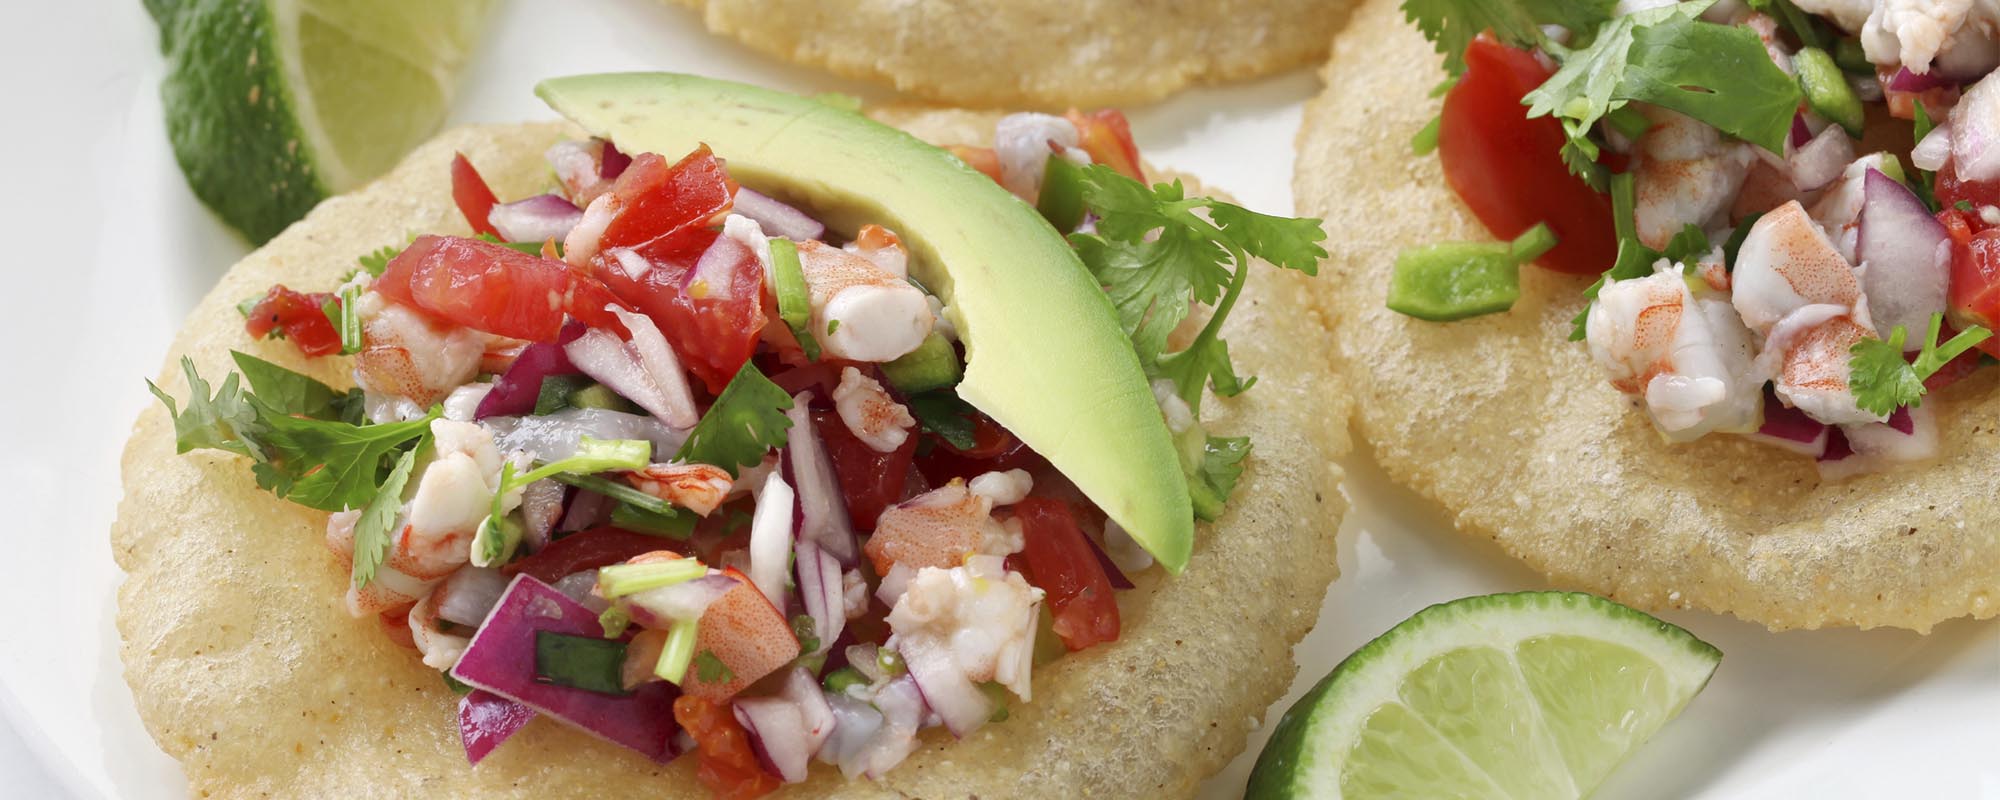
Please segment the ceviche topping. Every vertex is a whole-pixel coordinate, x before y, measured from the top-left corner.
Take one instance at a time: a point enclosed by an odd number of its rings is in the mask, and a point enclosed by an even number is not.
[[[1387,307],[1424,320],[1449,321],[1510,310],[1519,297],[1519,264],[1530,261],[1556,272],[1596,276],[1571,334],[1670,442],[1731,432],[1814,457],[1824,478],[1841,478],[1937,455],[1934,419],[1919,409],[1927,393],[1966,376],[2000,348],[1989,336],[2000,306],[1999,234],[2000,132],[2000,42],[1990,10],[1973,4],[1751,0],[1548,3],[1407,0],[1403,9],[1444,55],[1447,74],[1441,114],[1412,141],[1419,153],[1437,152],[1449,185],[1502,244],[1446,243],[1413,248],[1398,256]]]
[[[259,485],[284,499],[329,512],[325,541],[351,571],[343,607],[355,617],[378,616],[463,697],[457,723],[475,765],[534,716],[549,717],[663,762],[693,748],[701,781],[722,797],[754,797],[805,778],[814,759],[852,776],[878,777],[916,750],[919,733],[937,725],[963,737],[1032,698],[1034,669],[1063,654],[1120,639],[1118,593],[1163,555],[1118,526],[1064,473],[958,394],[971,347],[951,301],[911,277],[921,254],[881,223],[836,230],[801,208],[741,185],[707,145],[685,154],[623,153],[608,140],[562,141],[546,153],[559,185],[548,193],[504,202],[463,154],[449,164],[454,199],[476,236],[426,235],[363,257],[354,275],[319,295],[279,286],[245,304],[247,334],[285,338],[303,358],[350,354],[355,388],[343,391],[246,353],[216,387],[183,362],[191,394],[184,407],[155,387],[173,417],[180,451],[213,448],[247,457]],[[992,148],[956,148],[967,164],[994,164],[1005,189],[1048,210],[1105,293],[1155,396],[1201,519],[1222,514],[1250,451],[1248,439],[1207,433],[1199,416],[1205,389],[1234,396],[1255,381],[1236,375],[1220,332],[1256,258],[1311,273],[1322,255],[1317,221],[1271,217],[1139,179],[1137,154],[1120,113],[1006,116]]]

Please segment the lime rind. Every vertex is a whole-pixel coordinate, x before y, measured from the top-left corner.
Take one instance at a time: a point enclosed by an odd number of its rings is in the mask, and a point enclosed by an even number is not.
[[[1721,658],[1721,652],[1678,627],[1593,595],[1561,592],[1528,592],[1468,598],[1426,608],[1350,655],[1283,716],[1253,770],[1246,796],[1256,798],[1375,796],[1367,789],[1405,765],[1432,787],[1462,783],[1465,796],[1516,796],[1499,785],[1520,791],[1533,786],[1537,797],[1585,795],[1627,754],[1673,717],[1705,686]],[[1514,754],[1498,780],[1487,772],[1497,763],[1488,752],[1469,755],[1411,707],[1404,695],[1411,678],[1441,658],[1453,658],[1470,647],[1509,654],[1517,669],[1480,685],[1479,703],[1527,700],[1536,717],[1518,745],[1534,755]],[[1621,660],[1612,669],[1650,663],[1641,682],[1653,708],[1631,709],[1611,721],[1573,706],[1569,712],[1589,718],[1558,720],[1540,717],[1563,700],[1546,695],[1566,678],[1548,673],[1547,656],[1567,653],[1556,661]],[[1459,757],[1452,761],[1435,752],[1413,756],[1408,744],[1422,745],[1414,719]],[[1591,691],[1595,686],[1571,686],[1556,694],[1576,701],[1606,698]],[[1349,763],[1357,750],[1365,760],[1432,758],[1430,764]],[[1368,749],[1395,735],[1406,738],[1401,752]],[[1599,748],[1570,742],[1580,731],[1599,735]],[[1523,670],[1518,652],[1528,643],[1531,663]],[[1583,654],[1579,642],[1602,651]],[[1570,784],[1553,783],[1558,771]],[[1615,759],[1604,757],[1616,745]]]

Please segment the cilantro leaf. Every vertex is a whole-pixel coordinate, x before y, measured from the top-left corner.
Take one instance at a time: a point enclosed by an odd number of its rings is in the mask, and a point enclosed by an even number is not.
[[[787,393],[746,362],[694,427],[674,458],[687,463],[699,463],[722,467],[735,477],[739,467],[759,464],[768,450],[786,445],[791,420],[783,413],[794,405]]]
[[[702,650],[692,659],[698,679],[705,683],[726,683],[734,680],[734,674],[714,653],[708,650]]]
[[[1248,437],[1223,437],[1207,436],[1201,461],[1188,476],[1196,516],[1206,521],[1213,521],[1218,518],[1244,469],[1243,462],[1252,447]]]
[[[313,378],[244,353],[231,351],[239,372],[248,383],[256,398],[281,414],[321,420],[339,420],[358,423],[362,410],[362,392],[357,388],[342,394]]]
[[[1481,32],[1490,30],[1501,42],[1517,47],[1534,47],[1545,43],[1546,38],[1540,26],[1547,24],[1560,25],[1579,35],[1587,35],[1612,17],[1615,1],[1606,0],[1405,0],[1402,7],[1407,18],[1420,29],[1446,59],[1446,71],[1455,77],[1465,70],[1463,55],[1471,40]]]
[[[184,454],[196,449],[217,449],[261,459],[264,454],[254,435],[262,428],[256,410],[249,403],[239,385],[239,376],[231,372],[211,398],[210,384],[199,376],[191,358],[183,356],[182,368],[191,391],[186,411],[180,410],[173,399],[151,381],[147,381],[148,388],[166,407],[175,427],[177,453]]]
[[[1219,245],[1182,228],[1170,228],[1153,241],[1123,242],[1089,234],[1075,234],[1070,238],[1079,256],[1102,284],[1133,344],[1143,366],[1150,367],[1167,347],[1169,335],[1190,314],[1191,302],[1214,303],[1231,275],[1221,264],[1228,254]]]
[[[380,277],[384,272],[389,262],[402,252],[403,248],[395,246],[384,246],[368,254],[359,257],[358,262],[361,268],[374,277]]]
[[[1933,314],[1924,344],[1913,361],[1905,361],[1903,346],[1908,335],[1902,325],[1894,326],[1888,340],[1870,338],[1855,343],[1851,348],[1849,385],[1859,407],[1879,416],[1885,416],[1904,406],[1917,407],[1926,391],[1924,381],[1953,360],[1992,335],[1988,329],[1973,325],[1940,346],[1943,314]]]
[[[1207,206],[1210,218],[1242,250],[1279,267],[1297,270],[1308,275],[1317,275],[1318,262],[1328,254],[1317,243],[1326,238],[1319,219],[1266,215],[1223,202],[1211,201]]]
[[[1605,23],[1589,46],[1571,52],[1555,75],[1526,96],[1529,117],[1553,115],[1563,122],[1568,138],[1563,154],[1574,173],[1589,176],[1596,174],[1597,144],[1589,138],[1595,123],[1634,100],[1668,108],[1775,153],[1781,153],[1802,94],[1797,81],[1783,72],[1771,59],[1756,34],[1748,28],[1707,23],[1695,18],[1708,3],[1691,2],[1633,13]]]
[[[353,542],[352,583],[357,589],[365,586],[374,579],[375,573],[385,559],[391,543],[391,530],[400,511],[403,492],[414,465],[418,447],[403,452],[378,489],[373,483],[368,488],[373,491],[355,525]]]
[[[937,435],[952,446],[961,450],[970,450],[976,447],[974,409],[948,388],[914,394],[906,398],[906,405],[924,431]]]
[[[431,422],[442,414],[438,408],[422,419],[379,425],[356,425],[343,422],[289,416],[254,395],[249,399],[268,428],[259,437],[268,447],[269,459],[252,467],[261,486],[290,501],[329,512],[364,507],[374,498],[398,451],[427,437]]]

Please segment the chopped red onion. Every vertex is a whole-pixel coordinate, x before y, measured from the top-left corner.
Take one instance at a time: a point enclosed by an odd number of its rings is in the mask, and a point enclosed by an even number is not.
[[[845,695],[828,695],[827,699],[834,721],[831,735],[817,753],[819,760],[839,767],[845,776],[851,779],[859,776],[866,766],[861,760],[871,742],[884,727],[884,715],[870,704]]]
[[[556,343],[530,343],[494,382],[492,389],[481,399],[474,413],[474,420],[484,420],[490,417],[524,415],[534,410],[543,381],[550,376],[579,374],[564,352],[562,347],[585,334],[588,328],[581,323],[571,319],[562,329]]]
[[[818,240],[825,232],[824,225],[798,209],[747,187],[739,187],[733,198],[733,212],[756,221],[767,235],[779,236],[797,241]]]
[[[580,371],[641,407],[658,419],[672,426],[672,420],[680,418],[683,412],[651,376],[633,347],[605,329],[593,329],[564,347],[566,354]]]
[[[1853,140],[1838,126],[1830,125],[1789,156],[1788,162],[1794,185],[1802,191],[1816,191],[1837,180],[1855,157]]]
[[[621,152],[612,141],[605,139],[598,139],[602,144],[602,155],[600,163],[600,177],[606,180],[613,180],[619,177],[632,162],[632,157]]]
[[[554,194],[542,194],[520,200],[494,206],[488,215],[488,221],[503,239],[512,242],[542,242],[552,239],[562,241],[581,219],[582,211],[564,197]]]
[[[1886,419],[1885,424],[1901,434],[1908,435],[1915,433],[1915,425],[1914,418],[1910,406],[1900,406]]]
[[[1813,138],[1812,132],[1806,121],[1804,110],[1795,113],[1790,132],[1789,143],[1794,148],[1801,147]]]
[[[486,691],[475,689],[461,699],[458,712],[458,722],[462,743],[469,763],[475,766],[497,747],[521,729],[535,716],[535,712],[527,706]]]
[[[697,282],[705,282],[711,292],[729,292],[735,284],[731,279],[737,265],[757,257],[748,247],[734,237],[722,236],[715,239],[697,260],[693,269],[687,272],[683,279],[683,286],[690,286]]]
[[[543,479],[531,483],[524,487],[521,509],[525,520],[525,528],[521,545],[524,552],[531,553],[536,552],[550,541],[553,531],[565,513],[569,487],[551,479]]]
[[[1959,179],[1966,182],[2000,180],[2000,147],[1995,146],[2000,137],[2000,80],[1988,77],[1973,85],[1965,94],[1949,116],[1951,124],[1951,154],[1952,168]]]
[[[733,705],[734,715],[744,726],[762,762],[788,784],[805,781],[810,760],[826,741],[836,723],[833,711],[809,672],[796,666],[787,676],[781,695],[737,699]]]
[[[809,413],[812,392],[801,392],[793,398],[793,407],[786,412],[792,424],[785,454],[785,467],[796,487],[800,518],[797,536],[800,540],[812,541],[844,566],[854,565],[859,556],[859,548],[832,462],[818,438]]]
[[[1105,550],[1102,544],[1092,537],[1085,534],[1084,539],[1090,546],[1097,560],[1105,573],[1110,584],[1116,590],[1129,590],[1135,588],[1135,584],[1129,579]]]
[[[456,571],[439,586],[436,602],[437,617],[459,625],[475,628],[481,625],[507,588],[509,579],[495,569],[467,566]]]
[[[875,694],[873,704],[882,714],[883,724],[855,761],[871,779],[879,779],[917,749],[916,734],[921,728],[928,711],[923,693],[910,675],[904,675],[882,686]],[[844,773],[849,771],[847,762],[841,764]]]
[[[1952,246],[1944,226],[1934,218],[1921,200],[1907,187],[1872,168],[1865,172],[1864,199],[1858,219],[1857,256],[1867,267],[1862,276],[1862,285],[1876,331],[1886,339],[1896,325],[1910,332],[1925,331],[1933,315],[1946,310]],[[1905,351],[1919,350],[1922,346],[1919,335],[1906,339]]]
[[[601,614],[610,607],[608,601],[593,592],[598,580],[597,570],[593,568],[579,571],[562,577],[552,585],[556,590],[592,611]]]
[[[785,575],[788,569],[794,537],[793,517],[794,494],[779,472],[773,471],[767,478],[756,500],[748,547],[750,563],[748,573],[751,581],[771,603],[774,608],[787,608]]]
[[[1948,120],[1940,123],[1913,147],[1910,153],[1911,164],[1918,169],[1933,172],[1941,170],[1948,161],[1951,153],[1951,126]]]
[[[961,738],[975,731],[991,718],[994,710],[992,700],[968,678],[953,654],[947,641],[927,636],[898,637],[898,649],[912,678],[922,692],[926,704],[941,717],[945,725],[956,736]]]
[[[1952,84],[1935,70],[1921,73],[1913,72],[1906,67],[1900,67],[1884,87],[1889,91],[1917,93]]]
[[[819,647],[805,655],[815,655],[828,652],[844,629],[846,619],[843,576],[840,562],[813,542],[799,539],[795,546],[794,560],[797,572],[797,584],[805,611],[813,620],[815,637],[819,640]]]
[[[693,428],[699,418],[685,372],[673,350],[650,317],[612,305],[608,307],[631,334],[630,345],[653,384],[661,390],[667,414],[661,420],[676,429],[685,430]]]
[[[1803,411],[1782,405],[1767,387],[1763,405],[1764,417],[1762,426],[1748,438],[1801,454],[1819,457],[1824,453],[1828,445],[1830,426],[1813,419]]]
[[[678,754],[671,706],[676,690],[664,682],[649,683],[622,697],[538,682],[535,676],[535,638],[539,630],[600,638],[604,633],[595,613],[531,576],[517,576],[450,672],[458,680],[519,703],[614,744],[622,745],[663,764]]]
[[[597,527],[606,521],[614,505],[607,497],[594,492],[578,489],[573,492],[563,518],[557,527],[557,531],[566,532],[582,531]]]

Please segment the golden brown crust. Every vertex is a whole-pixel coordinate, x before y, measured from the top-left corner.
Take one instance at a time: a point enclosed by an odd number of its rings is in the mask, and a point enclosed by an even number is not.
[[[1387,311],[1383,299],[1398,249],[1427,242],[1491,238],[1448,189],[1435,158],[1413,156],[1408,138],[1437,113],[1440,101],[1426,97],[1442,74],[1428,42],[1402,19],[1395,0],[1369,0],[1336,40],[1325,92],[1305,110],[1294,189],[1302,213],[1324,216],[1332,240],[1328,273],[1315,287],[1329,317],[1337,370],[1356,394],[1358,430],[1389,474],[1443,504],[1463,531],[1486,537],[1564,585],[1587,589],[1645,609],[1692,608],[1728,613],[1778,629],[1847,625],[1927,629],[1943,619],[2000,612],[2000,509],[1990,488],[2000,444],[2000,391],[1990,370],[1935,396],[1945,453],[1934,463],[1840,483],[1821,483],[1808,460],[1727,435],[1671,446],[1610,385],[1581,344],[1565,341],[1587,280],[1524,269],[1522,298],[1511,312],[1448,324],[1422,322]]]
[[[1128,105],[1156,101],[1185,86],[1254,77],[1319,62],[1348,9],[1348,0],[1080,0],[703,0],[677,0],[699,11],[710,31],[731,36],[767,54],[853,78],[875,81],[932,101],[984,107],[1043,107]]]
[[[118,599],[122,654],[142,718],[164,750],[184,762],[193,793],[222,797],[398,797],[701,796],[689,760],[663,767],[554,723],[538,720],[473,770],[465,764],[453,721],[454,698],[434,673],[382,635],[375,620],[354,620],[340,609],[345,573],[323,546],[324,515],[277,500],[254,486],[244,460],[211,452],[175,456],[170,420],[157,405],[142,413],[124,457],[126,493],[112,537],[118,562],[129,574]],[[1242,749],[1249,722],[1288,687],[1295,669],[1289,648],[1311,627],[1326,585],[1335,575],[1333,537],[1344,506],[1329,459],[1346,450],[1346,402],[1294,348],[1320,329],[1297,278],[1271,269],[1254,281],[1232,325],[1238,363],[1264,380],[1239,401],[1213,403],[1213,430],[1254,437],[1258,447],[1228,515],[1214,528],[1203,527],[1187,574],[1123,594],[1124,639],[1054,663],[1036,674],[1035,700],[962,742],[934,732],[919,752],[881,783],[843,781],[836,770],[816,765],[814,779],[785,796],[1180,796]],[[288,346],[248,342],[232,304],[279,281],[306,291],[331,287],[359,255],[418,231],[466,232],[449,198],[445,165],[454,149],[467,153],[504,197],[544,189],[543,148],[569,131],[559,124],[455,129],[417,151],[397,170],[361,192],[333,199],[231,270],[191,315],[158,382],[176,398],[188,393],[176,363],[185,353],[210,377],[227,373],[229,349],[241,349],[347,386],[341,359],[301,362]],[[935,139],[981,141],[990,136],[992,116],[900,114],[895,121]]]

